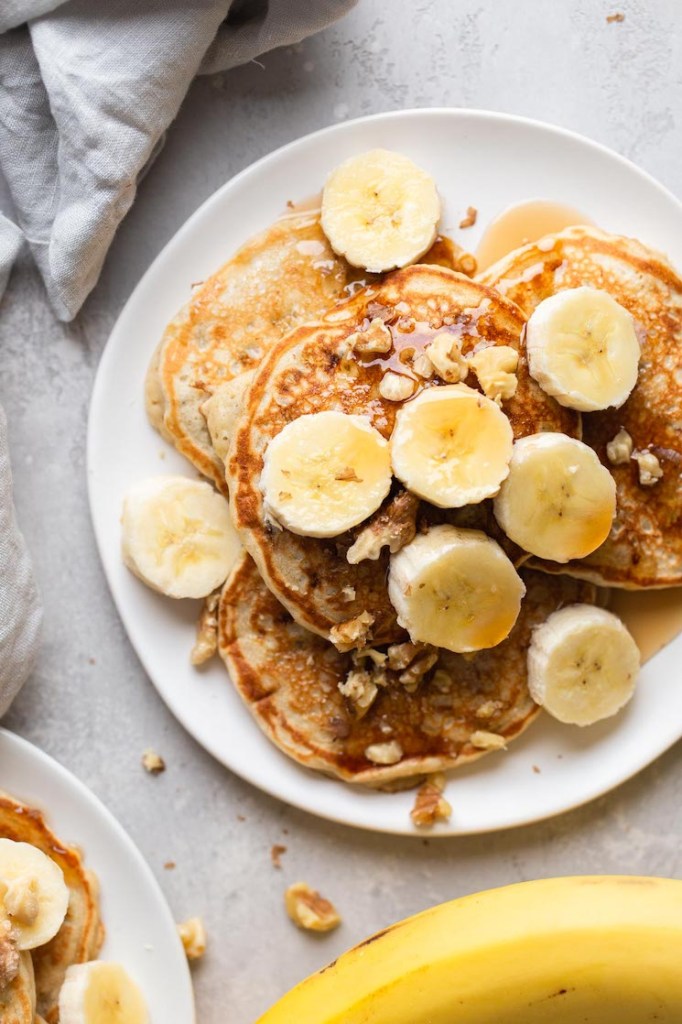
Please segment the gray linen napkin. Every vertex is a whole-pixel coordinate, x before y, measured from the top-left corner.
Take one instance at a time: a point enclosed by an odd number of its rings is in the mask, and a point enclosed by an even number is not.
[[[21,245],[28,243],[58,319],[72,320],[95,284],[116,228],[133,202],[139,178],[153,160],[195,74],[229,69],[277,46],[295,43],[342,16],[357,0],[48,0],[0,0],[0,169],[12,198],[14,221],[0,212],[0,298]],[[15,521],[5,419],[0,408],[0,716],[5,712],[30,670],[36,652],[40,610],[27,553]]]

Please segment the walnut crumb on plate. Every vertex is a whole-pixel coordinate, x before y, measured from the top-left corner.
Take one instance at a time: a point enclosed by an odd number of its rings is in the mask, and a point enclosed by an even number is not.
[[[274,868],[279,869],[282,867],[281,860],[282,855],[287,852],[287,846],[279,844],[273,844],[270,851],[271,861]]]
[[[146,772],[152,775],[157,775],[165,771],[166,765],[163,759],[157,752],[152,749],[148,749],[143,754],[141,760],[142,765]]]
[[[419,788],[416,795],[415,802],[410,815],[415,825],[422,828],[431,827],[439,821],[448,821],[452,812],[452,807],[443,795],[446,780],[442,773],[436,773],[425,780]]]
[[[478,213],[477,208],[468,205],[465,217],[460,221],[459,225],[460,229],[465,229],[474,226],[476,222]]]
[[[326,932],[335,929],[341,922],[341,918],[333,904],[303,882],[298,882],[289,886],[284,895],[286,911],[292,922],[302,929],[321,932]]]
[[[200,917],[194,917],[178,925],[178,932],[181,940],[188,960],[196,960],[201,958],[205,954],[207,942],[206,930]]]

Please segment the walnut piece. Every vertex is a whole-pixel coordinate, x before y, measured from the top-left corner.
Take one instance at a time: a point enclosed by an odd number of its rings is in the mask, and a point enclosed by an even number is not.
[[[518,383],[516,375],[519,357],[517,351],[510,346],[497,346],[493,345],[482,349],[468,357],[468,363],[474,371],[485,395],[501,406],[502,401],[512,398],[516,392]]]
[[[606,16],[606,22],[610,24],[613,23],[620,23],[624,22],[625,18],[625,14],[621,12],[617,12]]]
[[[296,926],[304,930],[323,932],[331,931],[340,925],[341,918],[333,904],[303,882],[298,882],[289,886],[284,895],[285,905],[288,916]]]
[[[342,588],[341,592],[342,598],[345,602],[349,603],[355,600],[356,595],[356,591],[355,587],[351,585],[347,585]]]
[[[494,750],[506,748],[506,742],[505,737],[499,734],[483,730],[479,730],[472,733],[469,741],[471,745],[478,749],[487,750]]]
[[[401,491],[389,503],[386,507],[376,512],[361,531],[352,546],[348,549],[346,557],[349,564],[357,564],[365,560],[378,560],[383,546],[387,546],[393,555],[412,540],[416,533],[416,516],[419,505],[419,499],[408,491]]]
[[[459,225],[460,229],[465,229],[474,226],[476,222],[478,213],[477,209],[468,205],[465,217],[460,221]]]
[[[153,775],[157,775],[165,771],[166,765],[162,757],[152,749],[148,749],[143,753],[141,760],[142,765],[146,772]]]
[[[397,671],[401,671],[407,668],[414,660],[419,655],[424,651],[428,650],[427,645],[420,643],[413,643],[408,641],[398,644],[394,644],[388,647],[387,651],[388,667],[392,670]]]
[[[371,627],[374,622],[374,615],[365,610],[357,616],[332,627],[330,631],[330,640],[341,653],[357,647],[364,647],[371,634]]]
[[[625,429],[621,428],[611,441],[606,444],[606,451],[608,460],[614,465],[625,464],[629,462],[633,451],[633,441],[631,436]]]
[[[448,383],[457,383],[465,379],[469,371],[467,360],[463,357],[461,347],[461,339],[450,333],[442,333],[437,335],[425,349],[425,353],[438,375],[444,381]]]
[[[396,740],[383,743],[369,745],[364,752],[367,759],[378,765],[392,765],[398,763],[401,759],[403,755],[403,750],[401,746]]]
[[[379,391],[383,398],[393,402],[403,401],[412,396],[416,388],[415,381],[408,377],[388,370],[383,376],[379,386]]]
[[[399,675],[398,680],[406,689],[410,693],[415,692],[423,678],[438,660],[438,652],[434,650],[426,650],[421,654]]]
[[[373,673],[365,669],[353,668],[348,674],[346,679],[338,684],[338,688],[341,694],[353,703],[359,717],[363,716],[373,703],[378,693],[378,686],[373,677]]]
[[[201,958],[205,954],[207,942],[206,930],[200,917],[193,917],[182,923],[177,926],[179,935],[186,955],[188,960],[196,960]]]
[[[362,354],[377,353],[388,353],[392,347],[392,336],[390,331],[385,325],[381,318],[374,318],[365,330],[350,335],[347,340],[348,345],[355,351]]]
[[[218,643],[218,608],[220,592],[216,591],[206,597],[197,623],[196,638],[190,657],[191,664],[195,666],[201,665],[211,658],[216,652]]]
[[[432,363],[428,356],[425,352],[419,352],[412,358],[412,369],[418,376],[425,379],[429,379],[433,376],[435,371]]]
[[[417,792],[413,808],[410,815],[415,825],[422,828],[430,828],[439,821],[445,821],[449,819],[452,812],[452,808],[448,801],[442,796],[446,782],[444,774],[438,773],[426,779]]]
[[[477,270],[477,262],[475,256],[469,252],[460,253],[457,259],[457,266],[453,268],[469,277],[473,277]]]
[[[640,486],[654,486],[663,475],[663,470],[657,457],[654,453],[648,450],[637,451],[636,449],[632,454],[631,458],[638,463],[639,479]]]
[[[20,955],[15,942],[11,934],[11,923],[6,919],[3,923],[2,933],[0,933],[0,992],[14,981],[19,972],[20,966]]]
[[[277,844],[273,844],[270,851],[271,861],[274,868],[281,869],[281,856],[287,852],[287,848],[285,845]]]
[[[501,701],[493,700],[489,700],[484,702],[476,709],[475,714],[477,718],[486,720],[491,718],[491,717],[504,706]]]

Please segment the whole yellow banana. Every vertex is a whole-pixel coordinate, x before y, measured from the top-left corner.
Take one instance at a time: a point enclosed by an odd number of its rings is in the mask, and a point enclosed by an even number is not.
[[[532,881],[469,896],[436,907],[396,925],[355,947],[327,968],[297,986],[261,1018],[258,1024],[581,1024],[682,1024],[682,881],[640,877],[595,876]]]

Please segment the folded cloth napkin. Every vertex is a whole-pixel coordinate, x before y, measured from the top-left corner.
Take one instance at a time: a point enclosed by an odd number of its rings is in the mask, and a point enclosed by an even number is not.
[[[0,159],[0,166],[14,204],[16,221],[26,239],[42,275],[55,313],[61,320],[72,320],[97,280],[115,230],[132,203],[140,175],[158,151],[160,140],[176,113],[195,74],[229,69],[277,46],[294,43],[341,17],[356,0],[107,0],[2,0],[0,7]],[[0,252],[6,253],[11,244],[1,240],[10,229],[5,221],[0,221]]]
[[[0,168],[12,199],[16,223],[0,212],[0,297],[3,293],[12,264],[25,240],[42,275],[53,310],[61,320],[72,320],[97,280],[115,230],[132,203],[139,178],[153,160],[195,74],[231,68],[277,46],[295,43],[342,16],[356,0],[46,0],[0,0]],[[15,521],[5,419],[0,408],[0,715],[4,714],[30,670],[37,650],[40,609],[27,552]]]

